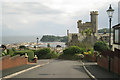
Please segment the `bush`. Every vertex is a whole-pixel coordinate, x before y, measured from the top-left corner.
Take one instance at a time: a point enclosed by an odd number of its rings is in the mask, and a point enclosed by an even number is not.
[[[2,56],[8,55],[8,49],[4,49],[6,50],[2,50]]]
[[[71,46],[77,46],[86,50],[88,49],[92,49],[93,47],[92,43],[85,41],[84,42],[74,43],[68,43],[70,47]]]
[[[38,59],[45,59],[58,58],[59,54],[54,52],[55,51],[51,51],[50,48],[45,48],[38,50],[34,51],[35,53],[36,56],[37,54]]]
[[[80,59],[79,54],[72,55],[66,54],[61,54],[59,57],[59,59],[72,60],[80,60],[81,58]],[[82,55],[82,54],[81,53],[81,55]]]
[[[101,41],[97,41],[94,45],[94,50],[99,52],[104,51],[109,49],[109,47],[105,42]]]
[[[28,56],[28,60],[31,61],[34,59],[34,52],[31,50],[23,50],[21,51],[17,51],[16,50],[15,55],[18,55],[19,53],[20,56],[25,55],[26,52]]]
[[[15,51],[12,50],[14,49],[8,49],[7,52],[10,56],[14,56]]]
[[[51,52],[50,48],[42,48],[44,49],[37,50],[35,51],[35,55],[37,55],[38,59],[48,58],[46,56]]]
[[[15,53],[16,49],[13,47],[12,48],[12,49]]]
[[[64,50],[63,49],[63,54],[68,54],[72,55],[80,53],[83,53],[85,51],[83,49],[78,47],[79,46],[72,46],[70,47],[69,47]]]

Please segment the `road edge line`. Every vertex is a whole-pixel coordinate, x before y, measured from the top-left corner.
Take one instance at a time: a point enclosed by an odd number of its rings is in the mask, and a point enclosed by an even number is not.
[[[91,73],[90,73],[89,69],[88,71],[84,63],[82,61],[82,65],[84,69],[89,76],[92,80],[97,80],[97,78],[95,78],[95,76]]]
[[[49,64],[49,63],[48,61],[47,63],[39,65],[34,66],[27,69],[22,70],[18,72],[8,75],[2,78],[3,79],[7,78],[11,78],[20,74],[25,72],[36,68],[44,65]]]

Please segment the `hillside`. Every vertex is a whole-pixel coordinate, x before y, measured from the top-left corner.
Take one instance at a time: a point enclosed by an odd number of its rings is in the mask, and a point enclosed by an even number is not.
[[[98,33],[104,33],[104,30],[106,30],[106,33],[109,33],[109,29],[107,28],[102,28],[104,29],[100,29],[99,28]],[[113,32],[113,28],[111,31]]]
[[[45,42],[67,42],[68,39],[67,36],[60,37],[60,36],[47,35],[43,35],[43,36],[40,41]]]

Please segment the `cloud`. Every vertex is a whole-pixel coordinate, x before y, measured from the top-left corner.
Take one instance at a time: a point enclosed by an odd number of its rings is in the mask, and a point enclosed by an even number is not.
[[[66,35],[66,30],[69,29],[71,33],[72,32],[76,32],[77,34],[77,21],[79,20],[83,20],[83,22],[90,21],[90,14],[89,16],[90,11],[95,10],[99,11],[99,28],[102,28],[107,27],[108,23],[108,17],[106,11],[106,9],[108,9],[109,4],[112,3],[112,5],[115,10],[114,16],[113,19],[113,25],[116,24],[117,24],[117,0],[112,1],[108,0],[87,0],[41,0],[37,1],[39,0],[32,1],[34,0],[24,1],[21,0],[17,1],[13,0],[10,2],[6,2],[10,0],[6,0],[3,4],[2,9],[3,7],[3,25],[5,25],[3,29],[4,36],[5,35],[34,35],[51,34],[62,35]]]
[[[35,3],[26,2],[22,3],[5,3],[2,5],[3,9],[3,14],[45,14],[43,15],[48,14],[58,14],[63,13],[61,11],[52,9],[40,3]]]

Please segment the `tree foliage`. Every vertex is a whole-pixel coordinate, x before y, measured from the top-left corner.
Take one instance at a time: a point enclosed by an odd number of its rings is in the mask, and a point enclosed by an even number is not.
[[[77,46],[72,46],[70,47],[69,47],[64,50],[63,49],[63,54],[68,54],[72,55],[80,53],[83,53],[84,52],[82,48],[80,48]]]
[[[38,59],[47,59],[56,58],[60,55],[56,53],[55,52],[50,50],[50,48],[42,48],[44,49],[40,49],[33,52],[35,52],[35,55],[37,55]]]
[[[19,46],[19,49],[25,49],[27,48],[23,45]]]
[[[99,52],[104,51],[109,49],[109,47],[105,42],[101,41],[97,41],[94,45],[94,50],[98,51]]]

